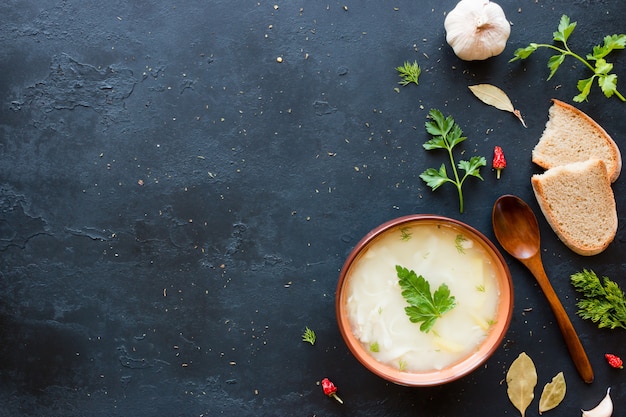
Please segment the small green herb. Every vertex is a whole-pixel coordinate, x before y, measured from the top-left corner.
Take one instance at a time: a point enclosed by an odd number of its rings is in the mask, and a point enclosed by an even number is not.
[[[371,352],[379,352],[379,346],[378,342],[374,342],[370,344],[369,348]]]
[[[460,143],[467,139],[463,134],[461,129],[451,116],[446,117],[438,110],[432,109],[429,114],[433,120],[426,123],[426,129],[433,137],[422,146],[427,150],[445,149],[448,153],[451,166],[453,170],[454,179],[449,178],[447,174],[445,163],[443,163],[439,169],[430,168],[423,172],[420,177],[433,191],[447,182],[453,183],[457,188],[461,214],[464,210],[464,201],[462,189],[462,185],[469,176],[473,176],[483,180],[480,174],[480,168],[487,165],[485,157],[479,156],[472,156],[469,161],[461,160],[456,165],[453,154],[453,148]],[[466,172],[463,177],[459,177],[457,168]]]
[[[468,240],[462,235],[460,234],[456,236],[455,241],[455,246],[458,252],[462,254],[466,253],[465,252],[465,249],[463,245],[464,242]]]
[[[530,43],[527,47],[517,49],[514,53],[514,57],[510,61],[527,59],[533,52],[542,47],[554,50],[558,53],[550,57],[547,65],[551,72],[548,78],[550,80],[567,56],[571,56],[584,64],[594,74],[589,78],[578,80],[577,88],[580,93],[572,99],[576,102],[586,101],[594,81],[596,80],[604,95],[609,98],[615,95],[622,101],[626,101],[625,97],[617,91],[617,75],[612,73],[613,65],[604,59],[612,50],[624,49],[626,45],[626,34],[605,36],[602,45],[594,46],[592,54],[586,54],[586,59],[572,51],[566,42],[576,27],[577,22],[570,22],[569,16],[563,15],[560,20],[558,30],[553,33],[553,40],[562,43],[562,48],[549,44]]]
[[[398,363],[399,369],[401,371],[405,371],[406,369],[407,364],[405,360],[401,359],[400,359]]]
[[[626,329],[626,296],[617,283],[606,277],[601,281],[597,275],[591,270],[584,269],[583,271],[571,275],[571,281],[575,289],[583,295],[576,305],[579,309],[577,313],[581,318],[590,320],[597,324],[599,328],[609,328],[613,329],[618,327]]]
[[[421,69],[416,61],[412,64],[407,61],[405,61],[404,65],[396,68],[399,74],[402,79],[403,80],[398,83],[404,86],[408,85],[412,82],[417,85],[419,84],[418,79],[421,73]]]
[[[485,292],[486,290],[485,285],[483,284],[476,286],[476,290],[479,292]]]
[[[302,341],[310,343],[312,345],[314,345],[316,340],[316,335],[314,331],[307,327],[306,327],[304,332],[302,336]]]
[[[410,240],[412,234],[409,227],[404,227],[400,229],[401,235],[401,240],[406,241]]]
[[[434,294],[431,294],[429,282],[422,276],[417,276],[415,272],[407,269],[397,264],[396,269],[399,280],[399,284],[402,290],[402,295],[410,305],[404,309],[410,321],[414,323],[421,323],[420,327],[420,331],[427,333],[431,330],[437,319],[447,312],[454,308],[456,304],[455,297],[450,295],[449,287],[445,284],[441,284]]]

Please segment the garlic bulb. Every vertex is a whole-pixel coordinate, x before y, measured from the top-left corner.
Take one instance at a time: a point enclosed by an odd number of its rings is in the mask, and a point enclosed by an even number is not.
[[[586,411],[582,409],[582,417],[611,417],[613,410],[613,404],[610,395],[610,386],[607,390],[607,393],[603,399],[596,407],[591,410]]]
[[[446,33],[446,40],[459,58],[469,61],[474,60],[483,60],[501,53],[504,49],[510,34],[511,27],[502,9],[499,5],[488,0],[461,0],[453,10],[449,12],[444,22]]]

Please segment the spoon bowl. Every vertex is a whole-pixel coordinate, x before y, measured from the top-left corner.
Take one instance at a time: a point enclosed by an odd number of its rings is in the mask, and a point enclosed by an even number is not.
[[[492,217],[494,232],[498,241],[507,252],[517,259],[529,259],[536,255],[540,249],[540,234],[537,220],[532,211],[524,201],[514,196],[503,196],[494,204]]]
[[[591,383],[595,377],[589,360],[577,334],[568,316],[550,282],[545,272],[541,258],[540,247],[540,233],[537,220],[531,208],[521,198],[511,195],[502,195],[494,204],[492,212],[492,222],[494,233],[498,241],[505,251],[525,265],[534,276],[545,295],[554,314],[576,368],[585,382]]]

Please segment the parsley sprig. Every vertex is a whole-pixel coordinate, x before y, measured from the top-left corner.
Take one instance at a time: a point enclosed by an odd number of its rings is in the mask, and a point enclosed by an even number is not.
[[[415,272],[396,264],[396,269],[399,280],[399,284],[402,290],[402,295],[409,304],[405,309],[410,321],[414,323],[421,323],[420,327],[420,331],[427,333],[431,330],[437,319],[447,312],[454,308],[456,304],[455,297],[450,295],[450,290],[446,284],[441,284],[435,292],[431,295],[430,284],[423,276],[417,276]]]
[[[560,20],[558,30],[553,33],[553,40],[562,44],[563,48],[550,44],[530,43],[527,47],[517,49],[514,53],[514,57],[509,61],[522,60],[527,58],[538,49],[544,47],[554,50],[558,53],[550,57],[547,65],[551,71],[548,80],[552,78],[567,56],[571,56],[581,62],[593,72],[593,76],[578,81],[577,88],[581,92],[572,99],[576,102],[586,101],[595,80],[607,98],[616,95],[621,101],[626,101],[625,97],[617,90],[617,75],[611,72],[614,66],[604,59],[612,50],[625,49],[626,45],[626,34],[605,36],[601,45],[594,46],[592,54],[586,54],[586,59],[572,51],[567,43],[578,22],[570,22],[568,15],[563,15]]]
[[[464,201],[462,188],[463,184],[467,178],[472,176],[484,180],[480,174],[480,168],[487,165],[485,157],[479,156],[472,156],[469,161],[461,160],[456,165],[453,153],[453,148],[460,143],[466,140],[461,129],[451,116],[445,117],[442,112],[436,109],[431,109],[429,115],[432,120],[426,123],[426,130],[434,137],[422,145],[426,150],[445,149],[448,153],[450,162],[453,172],[454,178],[450,178],[447,173],[446,165],[443,162],[438,170],[434,168],[430,168],[423,172],[419,177],[434,191],[442,185],[449,182],[455,185],[457,189],[459,198],[459,209],[462,214],[464,210]],[[464,175],[461,178],[457,169],[465,171]]]
[[[403,66],[396,67],[400,77],[403,79],[397,83],[406,86],[412,82],[418,85],[419,83],[419,77],[421,73],[421,69],[416,60],[412,63],[405,61]]]
[[[602,280],[591,270],[584,269],[583,271],[571,275],[571,281],[575,289],[584,296],[576,303],[579,310],[577,313],[581,318],[590,320],[597,324],[599,328],[609,328],[613,329],[618,327],[626,329],[626,296],[617,283],[604,276]]]

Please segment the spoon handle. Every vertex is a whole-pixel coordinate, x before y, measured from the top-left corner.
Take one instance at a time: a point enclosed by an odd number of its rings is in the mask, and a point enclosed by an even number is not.
[[[549,281],[544,269],[539,254],[526,260],[525,264],[535,277],[547,299],[551,307],[556,318],[557,323],[561,331],[575,366],[583,379],[587,383],[591,383],[594,378],[594,373],[586,353],[576,332],[563,306]]]

